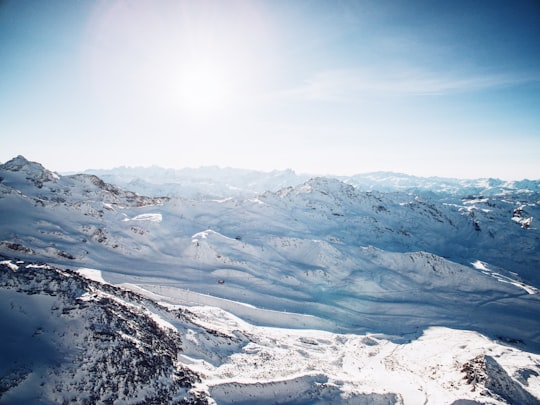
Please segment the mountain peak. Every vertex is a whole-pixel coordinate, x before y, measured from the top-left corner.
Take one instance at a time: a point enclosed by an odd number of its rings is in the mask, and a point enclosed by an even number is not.
[[[40,163],[27,160],[24,156],[19,155],[5,163],[0,165],[0,170],[16,173],[24,173],[27,179],[40,184],[46,181],[53,181],[59,179],[58,175],[47,169],[42,165]]]
[[[316,177],[306,181],[303,186],[299,186],[299,189],[303,191],[316,191],[320,192],[324,194],[331,194],[337,196],[341,194],[349,194],[354,193],[355,187],[340,180],[335,178],[329,177]]]
[[[15,171],[22,171],[28,173],[37,173],[42,172],[53,173],[48,170],[41,164],[37,162],[30,161],[23,156],[22,155],[18,155],[7,162],[1,165],[0,164],[0,168],[4,170]]]
[[[42,165],[36,162],[31,162],[21,155],[18,155],[2,165],[3,168],[8,170],[17,171],[22,169],[22,168],[31,164],[38,165],[42,167]]]

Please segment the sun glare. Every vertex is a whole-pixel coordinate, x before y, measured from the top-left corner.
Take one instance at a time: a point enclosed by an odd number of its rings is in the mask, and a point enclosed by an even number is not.
[[[207,63],[192,64],[184,67],[178,72],[179,77],[175,88],[170,89],[177,94],[173,94],[173,98],[177,98],[178,106],[185,112],[195,115],[204,115],[213,113],[217,113],[225,109],[228,104],[232,103],[232,99],[233,93],[231,87],[231,76],[225,67],[207,62]]]
[[[173,127],[189,116],[199,119],[207,119],[243,110],[243,102],[251,99],[267,81],[268,73],[273,65],[273,37],[261,16],[264,11],[250,3],[238,2],[232,8],[229,3],[213,2],[175,2],[157,7],[154,2],[136,2],[132,4],[123,2],[108,2],[96,9],[89,33],[85,65],[90,77],[89,84],[99,104],[108,110],[119,109],[132,115],[134,111],[147,121],[159,121],[161,125],[166,122]]]

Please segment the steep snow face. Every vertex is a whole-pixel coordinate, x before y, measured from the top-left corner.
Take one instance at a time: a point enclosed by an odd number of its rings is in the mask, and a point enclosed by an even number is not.
[[[136,292],[95,281],[101,279],[98,270],[75,272],[51,266],[4,258],[0,263],[0,296],[5,304],[0,311],[2,321],[0,355],[0,400],[3,404],[30,403],[161,403],[184,404],[285,403],[346,403],[403,404],[436,403],[536,404],[540,399],[540,355],[519,350],[520,343],[494,340],[475,332],[437,327],[428,328],[420,335],[399,343],[379,334],[338,334],[316,330],[274,328],[255,326],[219,308],[206,306],[186,307],[173,304],[174,296],[162,296],[134,286]],[[245,306],[246,313],[258,309]]]

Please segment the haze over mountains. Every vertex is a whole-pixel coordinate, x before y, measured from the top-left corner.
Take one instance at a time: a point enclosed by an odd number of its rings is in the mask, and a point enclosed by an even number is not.
[[[286,187],[299,185],[321,175],[299,174],[291,170],[265,172],[241,169],[212,167],[169,169],[155,166],[151,167],[118,167],[113,169],[87,170],[83,173],[96,175],[105,181],[145,195],[192,197],[211,197],[250,196],[268,191],[276,191]],[[427,178],[389,172],[374,172],[349,176],[324,176],[337,179],[365,191],[375,190],[382,192],[392,192],[397,191],[419,193],[431,192],[458,196],[475,195],[494,195],[509,192],[539,192],[539,182],[534,180],[506,181],[498,179],[458,179],[434,177]]]
[[[52,342],[66,349],[59,355],[8,357],[0,373],[0,400],[14,404],[32,390],[33,399],[48,403],[72,398],[117,403],[201,402],[234,403],[457,403],[463,399],[482,403],[538,403],[540,399],[540,236],[536,221],[540,208],[540,181],[471,180],[422,178],[390,173],[376,173],[340,178],[304,176],[290,171],[264,173],[244,170],[212,168],[181,170],[123,168],[62,176],[20,156],[0,165],[0,252],[2,259],[1,298],[11,306],[1,313],[10,351],[22,351]],[[103,357],[111,351],[122,361],[80,369],[74,384],[67,381],[71,364]],[[167,337],[166,362],[154,363],[152,349],[157,335]],[[121,382],[122,390],[96,377],[99,369]],[[135,375],[137,361],[153,364],[151,371]],[[90,395],[94,381],[104,387]],[[130,328],[122,328],[118,319],[129,320]],[[67,344],[65,336],[76,336],[74,343]],[[91,311],[107,314],[97,320]],[[54,389],[46,381],[54,374]]]

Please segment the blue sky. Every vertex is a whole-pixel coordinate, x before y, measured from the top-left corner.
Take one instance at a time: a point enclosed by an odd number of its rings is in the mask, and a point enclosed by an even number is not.
[[[120,166],[196,167],[214,165],[265,170],[291,168],[299,172],[323,174],[350,174],[383,170],[426,176],[461,177],[540,178],[540,4],[537,0],[499,1],[195,1],[49,1],[3,0],[0,9],[0,162],[21,154],[59,172]]]

